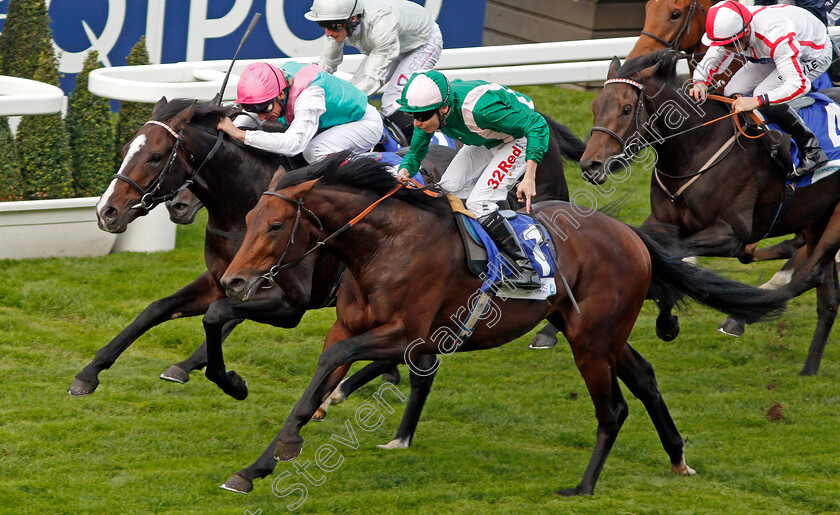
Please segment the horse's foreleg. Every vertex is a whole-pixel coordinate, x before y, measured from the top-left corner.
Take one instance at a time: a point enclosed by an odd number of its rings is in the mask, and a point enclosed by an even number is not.
[[[119,356],[139,337],[151,328],[165,321],[177,318],[195,316],[204,313],[212,302],[224,296],[224,293],[217,289],[209,273],[205,272],[191,283],[170,296],[157,300],[148,306],[122,331],[110,342],[96,352],[94,359],[77,374],[68,391],[73,396],[84,396],[93,393],[99,384],[98,374],[103,370],[110,368]]]
[[[744,255],[738,257],[744,263],[748,263],[752,261],[763,261],[781,259],[790,259],[805,243],[805,237],[800,232],[793,238],[768,247],[759,248],[755,248],[755,244],[747,246]]]
[[[679,243],[684,250],[685,256],[705,256],[734,257],[738,256],[742,248],[741,240],[737,236],[733,228],[726,222],[721,220],[709,227],[690,236],[680,239]]]
[[[227,394],[239,400],[245,399],[248,394],[247,383],[235,372],[226,370],[222,351],[223,335],[231,331],[226,326],[238,324],[242,319],[246,319],[291,327],[297,325],[305,310],[292,308],[285,303],[285,299],[272,297],[248,302],[241,302],[227,298],[211,304],[203,320],[206,337],[207,361],[205,373],[206,377],[216,384]]]
[[[415,366],[410,367],[410,378],[411,390],[409,398],[403,417],[393,440],[387,444],[377,446],[384,449],[393,449],[406,448],[411,444],[426,400],[430,392],[437,370],[435,363],[437,356],[432,354],[427,354],[417,357],[416,370],[432,370],[430,374],[419,374],[415,372]]]
[[[817,326],[811,342],[804,366],[799,374],[808,376],[817,374],[830,332],[837,315],[838,301],[837,295],[839,291],[836,266],[833,261],[826,267],[830,269],[830,277],[817,286],[817,311],[818,317]]]
[[[639,353],[627,343],[617,364],[617,375],[628,388],[644,405],[656,429],[664,449],[669,456],[673,472],[684,475],[693,475],[697,472],[687,466],[684,457],[684,449],[685,443],[680,434],[663,399],[656,380],[653,368]]]
[[[205,367],[207,363],[207,343],[206,339],[187,359],[172,365],[165,370],[159,377],[164,380],[183,384],[189,381],[190,377],[190,372],[194,370],[199,370]],[[238,320],[223,325],[221,339],[224,342],[232,331],[242,320]]]
[[[343,373],[354,362],[360,360],[396,360],[402,358],[402,352],[407,343],[403,321],[393,321],[362,334],[345,339],[340,337],[349,333],[338,322],[331,327],[328,337],[328,342],[337,341],[333,344],[329,344],[319,358],[314,377],[300,399],[296,404],[279,433],[280,437],[274,457],[284,461],[294,459],[301,452],[303,440],[299,431],[312,417],[316,410],[326,397],[334,390],[341,378],[342,372],[334,373],[343,368]]]

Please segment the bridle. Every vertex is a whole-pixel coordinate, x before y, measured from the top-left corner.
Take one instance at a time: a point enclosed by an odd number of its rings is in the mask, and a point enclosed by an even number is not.
[[[191,184],[200,170],[214,155],[218,151],[225,134],[219,130],[215,144],[202,162],[197,168],[193,167],[192,172],[182,185],[162,195],[156,196],[171,170],[182,144],[183,129],[177,132],[162,121],[150,120],[143,125],[156,125],[165,129],[169,134],[176,139],[168,159],[163,169],[147,188],[143,188],[136,182],[125,175],[118,173],[114,175],[115,179],[121,180],[127,183],[140,193],[142,199],[131,209],[141,209],[145,211],[149,211],[160,203],[170,200]],[[187,159],[190,163],[194,161],[194,155],[188,154]]]
[[[701,4],[699,0],[692,0],[684,23],[677,34],[673,42],[670,42],[659,36],[648,31],[641,31],[641,34],[651,38],[660,43],[671,50],[680,51],[680,44],[689,30],[694,16],[698,7],[706,14],[706,8]]]
[[[635,125],[636,133],[642,135],[642,124],[640,114],[645,108],[645,85],[633,80],[625,78],[613,78],[605,81],[604,86],[618,83],[631,85],[639,90],[639,96],[637,101],[633,124],[631,126]],[[632,158],[635,154],[635,152],[628,153],[627,151],[625,138],[628,136],[626,132],[624,138],[610,129],[602,126],[593,126],[590,134],[597,132],[603,132],[617,140],[620,144],[623,152],[613,157],[623,157]]]

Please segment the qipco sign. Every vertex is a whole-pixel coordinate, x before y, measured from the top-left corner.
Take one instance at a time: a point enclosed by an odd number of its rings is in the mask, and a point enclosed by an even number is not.
[[[263,16],[240,53],[240,59],[251,59],[319,55],[323,44],[323,30],[303,17],[311,5],[311,0],[47,0],[55,49],[60,58],[63,89],[69,93],[90,49],[98,51],[101,63],[106,67],[124,65],[126,56],[144,34],[152,63],[231,59],[254,13],[261,12]],[[445,48],[481,46],[485,0],[419,0],[437,20],[443,34]],[[9,0],[0,0],[0,27],[4,20]]]

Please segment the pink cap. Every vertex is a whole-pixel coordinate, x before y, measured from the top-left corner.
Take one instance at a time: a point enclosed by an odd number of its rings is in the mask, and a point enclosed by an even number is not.
[[[264,62],[256,62],[248,65],[242,73],[237,86],[237,102],[241,104],[260,104],[276,98],[287,86],[283,72],[274,66]]]

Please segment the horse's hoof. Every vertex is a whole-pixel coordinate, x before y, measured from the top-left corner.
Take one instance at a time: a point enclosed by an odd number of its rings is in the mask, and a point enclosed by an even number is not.
[[[567,497],[582,495],[592,495],[592,491],[588,492],[583,491],[579,486],[578,487],[567,489],[562,489],[557,491],[556,494],[560,496]]]
[[[99,382],[98,378],[94,383],[81,380],[78,378],[74,378],[74,379],[67,391],[70,395],[78,397],[88,396],[94,392],[98,386]]]
[[[382,374],[382,379],[387,382],[397,385],[401,382],[401,376],[399,371],[396,366],[391,370]]]
[[[679,335],[680,329],[679,320],[677,316],[663,313],[658,316],[656,322],[656,333],[659,338],[665,342],[669,342],[675,339]]]
[[[744,334],[745,330],[745,326],[744,322],[736,320],[732,318],[727,318],[722,322],[718,328],[718,331],[729,336],[740,337]]]
[[[222,387],[223,391],[232,397],[237,400],[245,400],[248,395],[248,391],[247,382],[243,379],[235,371],[229,371],[226,375],[225,385]]]
[[[295,441],[285,442],[280,439],[277,443],[274,454],[275,459],[282,461],[289,461],[299,456],[302,450],[303,440],[299,435]]]
[[[409,439],[395,439],[386,444],[377,445],[378,448],[389,450],[397,449],[401,449],[408,448],[410,444]]]
[[[244,494],[248,494],[253,488],[253,483],[238,474],[233,474],[227,481],[220,486],[220,488],[233,492]]]
[[[178,383],[183,384],[188,382],[190,378],[189,372],[185,371],[181,368],[176,365],[172,365],[166,370],[159,375],[160,379],[164,380]]]
[[[311,420],[320,422],[324,420],[327,415],[327,410],[323,409],[324,408],[319,407],[313,415],[311,419]]]
[[[683,461],[682,463],[675,465],[672,464],[671,471],[676,474],[686,476],[693,476],[697,474],[695,470],[691,468]]]
[[[529,345],[529,349],[549,349],[554,347],[557,343],[557,339],[538,333],[537,333]]]

